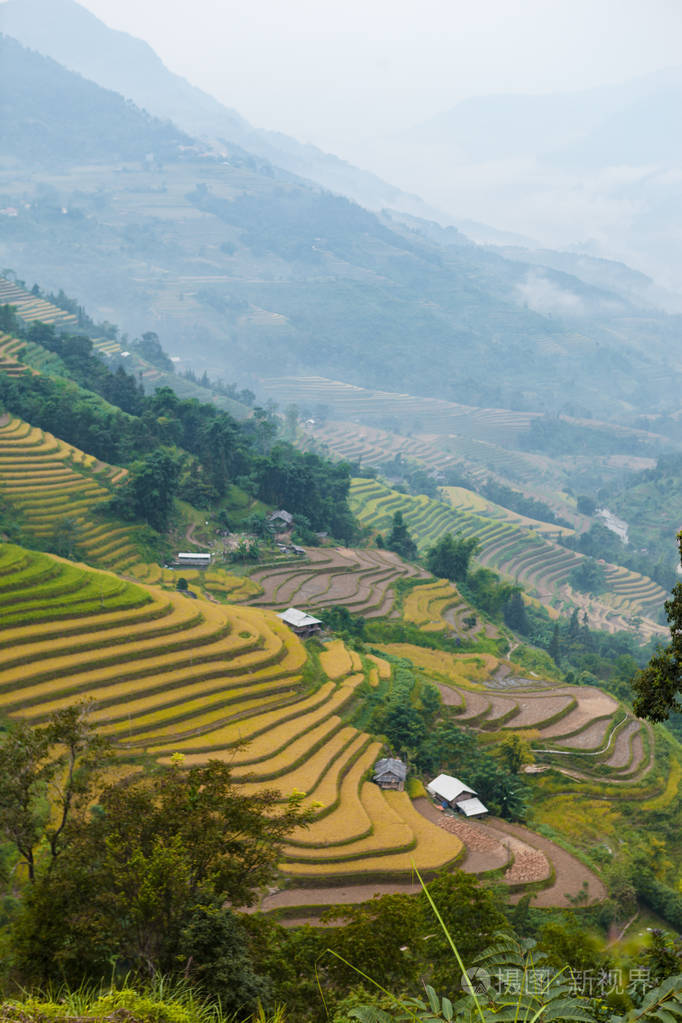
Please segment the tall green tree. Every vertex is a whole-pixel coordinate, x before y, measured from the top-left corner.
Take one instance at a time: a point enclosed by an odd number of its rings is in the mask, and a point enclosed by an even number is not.
[[[403,513],[399,510],[394,513],[391,530],[385,542],[385,546],[407,560],[414,560],[417,556],[417,546],[410,534],[404,520]]]
[[[435,575],[440,578],[463,582],[466,580],[471,558],[480,547],[480,540],[475,537],[464,538],[457,534],[447,533],[428,549],[426,558],[429,570]]]

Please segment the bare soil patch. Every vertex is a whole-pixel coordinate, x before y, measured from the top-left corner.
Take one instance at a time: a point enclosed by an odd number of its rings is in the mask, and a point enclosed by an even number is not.
[[[553,725],[541,730],[544,738],[556,737],[568,734],[599,717],[612,714],[617,710],[618,704],[614,698],[599,690],[591,687],[576,687],[563,687],[561,692],[574,696],[578,702],[578,706],[567,715]]]

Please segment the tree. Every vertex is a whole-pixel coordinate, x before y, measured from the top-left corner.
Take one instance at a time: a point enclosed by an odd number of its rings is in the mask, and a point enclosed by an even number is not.
[[[403,517],[402,512],[398,510],[394,513],[391,532],[389,534],[385,542],[386,548],[397,553],[402,557],[409,560],[417,558],[417,546],[409,533]]]
[[[529,631],[529,624],[528,617],[521,593],[520,589],[515,588],[504,607],[504,621],[507,626],[523,635],[527,635]]]
[[[523,765],[534,763],[534,756],[529,741],[516,733],[512,733],[504,738],[500,745],[497,748],[499,756],[501,760],[512,774],[516,775],[520,773]]]
[[[159,448],[131,465],[129,476],[124,485],[111,502],[112,509],[125,517],[142,519],[159,532],[163,532],[168,528],[179,477],[179,465],[175,453],[165,448]]]
[[[561,653],[559,631],[558,622],[554,627],[551,640],[550,641],[548,649],[549,654],[552,658],[557,666],[559,666],[561,657]]]
[[[437,577],[462,582],[466,580],[471,558],[480,547],[480,540],[475,537],[463,538],[459,533],[455,535],[447,533],[427,551],[426,559],[429,570]]]
[[[572,586],[578,590],[596,595],[602,592],[606,586],[606,575],[604,567],[593,558],[588,557],[581,560],[577,566],[570,572],[569,579]]]
[[[0,833],[13,844],[26,868],[29,881],[34,882],[43,863],[49,872],[61,852],[64,833],[71,815],[81,801],[86,803],[98,772],[106,761],[107,746],[93,731],[87,720],[87,709],[84,703],[54,712],[46,726],[35,729],[22,720],[10,723],[4,742],[0,747]]]
[[[658,650],[644,669],[636,674],[632,682],[632,687],[636,695],[634,702],[634,711],[638,716],[654,722],[666,721],[672,712],[682,712],[682,705],[678,698],[682,691],[682,583],[678,583],[672,588],[671,599],[665,602],[665,611],[670,630],[671,642],[667,647]],[[682,560],[682,532],[677,537]]]
[[[173,362],[163,349],[158,336],[155,332],[149,331],[142,334],[141,340],[135,340],[130,347],[148,362],[167,372],[173,373],[175,368]]]
[[[275,876],[283,841],[293,828],[309,820],[310,812],[301,810],[298,797],[281,806],[276,790],[242,795],[233,787],[228,765],[217,761],[185,771],[179,755],[167,769],[104,788],[95,814],[75,816],[69,823],[64,850],[49,873],[37,880],[23,906],[15,931],[16,958],[26,978],[43,982],[55,977],[77,983],[87,976],[97,979],[111,974],[111,961],[121,961],[125,968],[141,974],[178,971],[185,950],[205,944],[205,927],[199,924],[199,906],[253,905],[256,891]]]

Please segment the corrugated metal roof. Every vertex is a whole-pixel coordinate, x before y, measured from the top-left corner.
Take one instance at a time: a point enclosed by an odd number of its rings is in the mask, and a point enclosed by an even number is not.
[[[407,773],[407,767],[400,759],[394,758],[381,758],[376,764],[374,768],[374,773],[375,777],[389,771],[393,773],[400,779],[405,780]]]
[[[488,812],[487,807],[477,798],[471,798],[457,802],[456,807],[468,817]]]
[[[295,628],[301,628],[318,624],[319,625],[323,624],[322,621],[310,615],[305,612],[295,608],[290,608],[285,611],[278,614],[278,617],[287,624]]]
[[[440,774],[431,782],[427,786],[427,791],[433,795],[437,795],[448,802],[453,802],[461,793],[466,792],[476,794],[473,789],[456,778],[446,774]]]

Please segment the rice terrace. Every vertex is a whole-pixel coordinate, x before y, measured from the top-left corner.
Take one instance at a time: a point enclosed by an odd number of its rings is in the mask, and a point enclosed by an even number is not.
[[[191,12],[153,0],[2,0],[0,28],[0,1023],[682,1023],[682,412],[679,139],[671,128],[682,88],[680,24],[670,6],[532,12],[529,0],[508,12],[440,4],[435,14],[415,5],[353,7],[253,11],[197,0]]]

